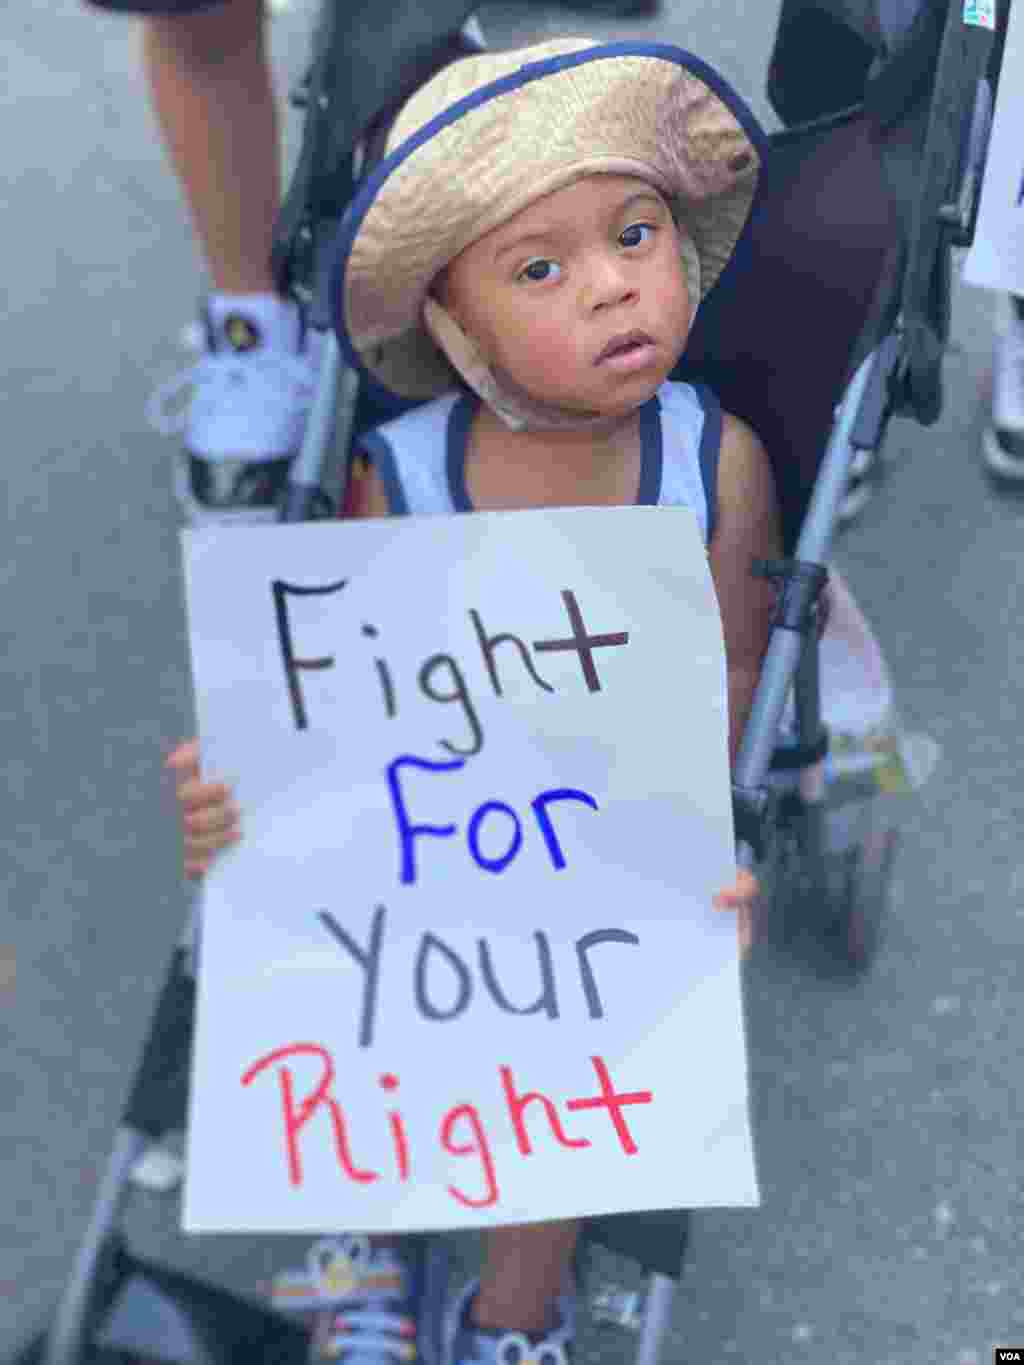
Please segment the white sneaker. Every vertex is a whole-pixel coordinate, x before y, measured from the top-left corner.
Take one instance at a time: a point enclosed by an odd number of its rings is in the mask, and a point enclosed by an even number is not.
[[[992,415],[983,437],[983,454],[986,467],[995,477],[1010,481],[1024,482],[1024,320],[1019,315],[1010,296],[1004,296],[1000,301],[995,338]]]
[[[266,344],[259,323],[239,310],[228,314],[215,328],[207,301],[203,304],[199,324],[186,329],[186,342],[197,344],[197,362],[156,389],[147,406],[147,419],[164,436],[184,431],[184,442],[176,463],[175,494],[190,525],[265,523],[277,520],[279,499],[286,485],[290,464],[299,449],[316,391],[325,336],[308,327],[303,306],[297,302],[296,340],[290,346]],[[192,398],[187,410],[167,411],[168,405],[188,393]]]

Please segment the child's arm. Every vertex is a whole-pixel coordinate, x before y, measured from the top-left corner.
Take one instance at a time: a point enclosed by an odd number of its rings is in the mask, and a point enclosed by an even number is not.
[[[365,456],[357,452],[353,460],[342,508],[340,515],[341,519],[358,519],[387,516],[391,513],[386,491],[374,467]]]
[[[166,761],[166,767],[175,774],[176,791],[183,834],[184,872],[186,878],[194,880],[204,876],[218,853],[241,837],[240,814],[230,787],[220,780],[201,778],[198,740],[192,739],[178,745]],[[390,510],[384,486],[373,468],[357,457],[341,514],[344,519],[386,516]]]
[[[781,558],[782,542],[773,478],[766,451],[752,430],[738,418],[725,413],[719,459],[717,525],[709,550],[709,563],[722,619],[728,676],[729,744],[730,766],[734,765],[750,713],[768,641],[776,594],[767,580],[751,576],[751,560]],[[745,957],[752,948],[759,884],[750,872],[738,869],[736,882],[715,898],[716,909],[737,912],[740,949]]]
[[[728,674],[729,742],[730,765],[734,765],[749,715],[769,639],[770,625],[776,598],[771,583],[750,573],[753,558],[778,559],[782,554],[782,540],[772,472],[765,449],[750,427],[733,415],[723,414],[723,431],[719,457],[717,526],[709,549],[709,563],[722,619]]]

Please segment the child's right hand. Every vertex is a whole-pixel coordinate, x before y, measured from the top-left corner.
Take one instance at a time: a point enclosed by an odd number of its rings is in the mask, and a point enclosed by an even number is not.
[[[165,767],[174,773],[183,832],[185,877],[194,880],[206,874],[217,852],[240,839],[240,811],[233,800],[230,787],[222,782],[204,782],[200,777],[198,739],[193,739],[182,743],[168,756]]]

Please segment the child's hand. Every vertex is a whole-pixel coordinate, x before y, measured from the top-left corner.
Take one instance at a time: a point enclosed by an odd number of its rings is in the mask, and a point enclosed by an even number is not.
[[[165,766],[175,774],[177,798],[180,808],[184,840],[184,872],[186,877],[193,880],[205,875],[218,851],[241,838],[240,813],[231,796],[231,789],[223,782],[205,782],[200,779],[198,739],[181,743],[169,756]]]
[[[722,910],[736,910],[738,917],[738,933],[741,956],[746,957],[752,949],[754,938],[754,918],[760,890],[759,882],[748,870],[738,869],[736,883],[717,894],[713,902],[714,908]]]

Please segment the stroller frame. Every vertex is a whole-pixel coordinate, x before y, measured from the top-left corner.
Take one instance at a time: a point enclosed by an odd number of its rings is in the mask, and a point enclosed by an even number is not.
[[[943,8],[930,97],[917,96],[926,171],[914,191],[906,220],[848,364],[823,457],[794,507],[783,507],[788,559],[753,569],[782,584],[767,655],[733,774],[738,863],[748,868],[773,851],[785,823],[765,781],[771,768],[797,770],[796,790],[789,799],[798,848],[817,912],[835,898],[824,842],[824,761],[828,743],[822,724],[818,682],[818,622],[838,509],[857,450],[878,450],[892,415],[907,411],[926,424],[935,418],[933,389],[923,403],[914,396],[914,365],[920,374],[922,330],[930,320],[942,346],[949,306],[934,282],[948,286],[949,248],[972,241],[994,90],[983,78],[996,82],[1009,0],[1000,0],[1001,22],[994,49],[989,34],[964,32],[959,0],[935,0]],[[342,366],[324,295],[324,252],[348,199],[341,193],[380,152],[389,119],[412,90],[445,60],[484,45],[468,0],[433,0],[429,15],[417,0],[392,0],[390,16],[382,16],[379,0],[354,0],[349,8],[324,0],[309,71],[291,101],[308,110],[299,162],[278,222],[272,263],[279,289],[306,297],[313,325],[328,333],[318,392],[279,512],[286,523],[332,514],[341,505],[360,405],[358,376]],[[176,948],[85,1233],[51,1322],[17,1353],[11,1365],[101,1365],[152,1356],[182,1365],[228,1365],[244,1350],[276,1365],[305,1365],[309,1340],[303,1328],[252,1302],[143,1260],[130,1252],[116,1226],[128,1193],[132,1167],[149,1143],[180,1126],[187,1109],[195,983],[186,945]],[[636,1365],[657,1365],[670,1314],[675,1280],[654,1272],[649,1279]],[[771,135],[776,148],[847,131],[865,112],[861,104]],[[372,50],[393,52],[391,95],[384,110],[360,35]],[[878,920],[885,897],[885,874],[860,884],[860,911]],[[796,744],[779,750],[779,725],[791,687],[795,701]],[[856,971],[869,965],[874,940],[851,956],[844,937],[841,964]],[[907,110],[889,108],[891,128]],[[786,895],[776,886],[773,916]],[[855,908],[847,897],[841,916]]]

